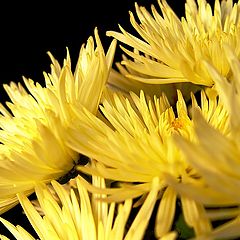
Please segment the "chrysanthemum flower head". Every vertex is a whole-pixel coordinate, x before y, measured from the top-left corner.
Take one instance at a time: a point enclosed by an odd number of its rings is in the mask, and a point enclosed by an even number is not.
[[[72,124],[73,116],[70,106],[83,106],[94,114],[96,114],[102,91],[107,80],[113,58],[116,41],[113,41],[106,56],[105,55],[96,29],[95,34],[97,45],[95,49],[93,38],[90,37],[86,46],[81,48],[79,59],[74,74],[71,71],[71,64],[69,54],[64,62],[64,66],[61,68],[57,61],[51,56],[53,64],[51,74],[45,74],[45,80],[46,86],[42,87],[39,83],[35,84],[32,80],[24,79],[27,90],[20,84],[11,83],[4,86],[10,98],[11,102],[6,103],[7,107],[0,105],[0,110],[1,114],[0,119],[0,147],[1,151],[0,156],[0,214],[17,204],[17,200],[16,193],[23,192],[29,194],[34,191],[34,185],[40,182],[48,182],[64,175],[73,168],[78,158],[78,154],[65,145],[66,128]]]
[[[41,184],[36,186],[36,191],[44,216],[40,216],[29,200],[22,194],[18,195],[21,204],[29,220],[40,239],[76,240],[84,239],[89,240],[111,240],[113,239],[138,240],[143,238],[150,217],[153,210],[154,203],[156,200],[158,192],[158,179],[153,180],[151,189],[141,208],[132,222],[130,227],[126,232],[125,228],[132,208],[132,200],[127,200],[123,203],[118,204],[114,203],[110,204],[99,200],[100,197],[106,197],[102,194],[89,194],[84,186],[82,186],[80,181],[77,177],[72,184],[77,186],[72,187],[69,194],[60,184],[52,180],[52,185],[60,200],[60,203],[56,202],[46,185]],[[11,232],[18,240],[22,239],[27,240],[34,239],[29,233],[20,226],[15,226],[0,217],[0,220]],[[105,181],[95,176],[92,185],[105,188]],[[172,232],[167,234],[164,239],[168,240],[172,240],[176,239],[176,233]]]
[[[150,184],[153,178],[158,177],[160,180],[159,191],[162,195],[159,206],[156,221],[156,236],[160,237],[167,233],[171,228],[173,219],[175,212],[176,201],[178,193],[164,181],[167,173],[180,183],[184,182],[194,186],[200,186],[204,187],[205,183],[197,171],[186,162],[182,154],[176,146],[172,136],[176,134],[194,141],[193,126],[184,100],[179,90],[178,95],[178,100],[175,111],[170,105],[166,96],[152,98],[145,96],[142,91],[139,97],[131,92],[131,99],[123,97],[120,93],[113,93],[109,91],[104,93],[103,105],[101,111],[110,124],[107,125],[86,110],[79,113],[75,110],[79,124],[77,122],[69,128],[68,144],[71,148],[84,154],[96,160],[96,164],[77,168],[86,173],[93,175],[103,176],[108,179],[122,183],[120,189],[109,189],[105,193],[109,194],[107,201],[121,201],[128,198],[133,198],[145,195],[149,190]],[[196,234],[210,231],[211,227],[205,215],[203,205],[184,194],[180,196],[187,223],[194,228]],[[218,122],[224,121],[227,122],[227,116],[226,111],[221,104],[217,104],[217,95],[211,94],[207,97],[202,91],[202,111],[207,120],[213,125],[224,132],[228,130]],[[220,196],[217,192],[206,189],[205,194],[210,195],[210,201],[215,201],[223,203],[229,202],[229,199]],[[102,191],[92,187],[83,181],[86,186],[93,191]],[[193,104],[197,105],[195,97],[193,97]],[[81,133],[81,137],[77,132]]]
[[[49,111],[42,112],[46,116],[42,119],[29,118],[31,117],[29,115],[20,117],[2,117],[1,120],[1,153],[0,170],[1,174],[0,179],[1,183],[0,194],[0,211],[5,211],[17,203],[16,193],[23,192],[32,193],[35,184],[40,181],[47,182],[62,176],[73,167],[74,161],[78,159],[78,154],[66,147],[63,141],[65,135],[63,126],[61,124],[60,119],[53,115],[55,114],[49,110]]]
[[[210,75],[215,81],[217,90],[219,94],[219,98],[225,106],[228,112],[229,118],[229,129],[227,134],[224,134],[209,124],[203,117],[199,111],[195,108],[193,119],[195,127],[195,131],[197,139],[197,143],[192,143],[185,138],[177,137],[176,142],[181,149],[187,160],[201,175],[205,180],[207,185],[222,195],[232,199],[232,205],[229,205],[231,209],[224,209],[218,208],[216,212],[212,211],[207,215],[215,219],[231,219],[231,220],[213,230],[208,236],[208,237],[225,239],[236,238],[240,236],[239,225],[239,219],[240,213],[239,209],[240,197],[239,191],[240,183],[240,146],[239,142],[240,136],[239,125],[240,127],[240,121],[238,113],[240,106],[240,97],[239,93],[240,89],[240,64],[238,57],[228,45],[224,45],[224,53],[231,68],[232,74],[227,77],[223,76],[219,71],[210,64],[206,64],[206,68],[208,69]],[[189,189],[187,185],[175,185],[179,192],[188,192],[200,198],[203,193],[199,188],[193,188]],[[201,239],[205,239],[207,236],[203,236]]]
[[[134,60],[125,59],[121,63],[126,66],[126,71],[125,75],[129,78],[142,82],[154,84],[165,83],[191,82],[197,84],[209,86],[213,85],[214,81],[211,77],[203,64],[203,60],[210,62],[224,77],[231,71],[222,47],[225,43],[229,44],[238,56],[240,52],[240,43],[239,39],[240,29],[240,20],[239,15],[240,11],[239,2],[234,4],[232,0],[227,0],[220,3],[219,0],[215,1],[214,10],[206,0],[187,0],[185,6],[185,15],[180,20],[165,0],[158,0],[162,14],[161,16],[153,5],[152,8],[152,16],[144,7],[140,7],[136,4],[136,11],[140,24],[136,21],[133,13],[130,13],[130,19],[131,23],[142,39],[137,38],[120,27],[121,33],[110,31],[107,34],[117,39],[121,42],[130,46],[134,49],[132,51],[122,47],[123,51]]]
[[[213,189],[220,193],[219,197],[224,196],[232,200],[225,204],[223,209],[222,204],[216,201],[212,202],[206,202],[207,207],[219,207],[214,210],[209,210],[207,214],[211,220],[220,220],[231,219],[231,220],[198,239],[234,239],[240,236],[239,225],[239,215],[240,217],[239,203],[240,199],[238,190],[240,185],[239,180],[239,170],[240,172],[239,163],[240,153],[238,141],[235,139],[236,134],[231,134],[231,132],[227,135],[222,134],[220,131],[212,127],[202,116],[195,108],[194,115],[194,122],[197,139],[197,143],[193,143],[178,137],[176,142],[180,147],[185,156],[187,161],[197,170],[204,180],[209,189]],[[181,194],[186,194],[202,201],[202,196],[207,199],[209,196],[205,193],[203,188],[199,185],[198,187],[191,187],[187,184],[180,184],[172,182],[172,186]]]

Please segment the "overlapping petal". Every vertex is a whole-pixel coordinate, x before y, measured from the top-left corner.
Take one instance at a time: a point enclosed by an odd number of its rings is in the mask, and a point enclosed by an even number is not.
[[[113,203],[109,204],[98,200],[105,195],[92,194],[90,199],[89,193],[81,184],[80,180],[77,177],[69,193],[56,181],[52,181],[52,185],[60,200],[60,204],[55,200],[46,186],[42,184],[36,186],[36,191],[44,216],[40,216],[31,203],[22,193],[18,195],[21,204],[29,220],[37,234],[41,240],[53,239],[60,240],[74,239],[78,240],[81,239],[92,240],[96,239],[101,240],[123,239],[127,240],[142,239],[151,216],[158,192],[158,180],[157,178],[152,181],[151,188],[149,193],[127,232],[125,228],[128,218],[132,208],[132,200],[126,200],[124,203],[118,204]],[[34,238],[20,226],[14,226],[10,223],[2,218],[0,218],[1,221],[17,239],[32,240]],[[102,178],[95,177],[93,183],[96,186],[105,188],[105,182]],[[167,233],[164,239],[172,240],[176,239],[176,233]]]
[[[209,216],[214,219],[232,219],[231,221],[227,222],[215,229],[208,237],[216,238],[220,237],[226,239],[240,236],[239,225],[239,190],[239,174],[240,170],[239,165],[240,154],[239,145],[239,125],[240,123],[238,113],[240,99],[239,94],[240,64],[237,56],[229,45],[224,45],[224,51],[232,72],[228,77],[223,76],[216,68],[208,63],[206,65],[210,75],[216,82],[216,89],[219,93],[219,97],[227,110],[229,114],[229,126],[230,126],[228,134],[224,134],[206,122],[201,114],[195,109],[193,117],[197,139],[197,143],[193,143],[183,138],[176,138],[176,142],[180,147],[185,155],[187,160],[203,177],[211,188],[232,200],[232,204],[236,207],[228,209],[219,209],[214,211],[210,211]],[[187,191],[195,196],[199,195],[199,200],[204,194],[202,191],[196,188],[188,189],[188,186],[181,186],[177,185],[178,191],[185,192]]]
[[[156,226],[156,233],[157,237],[163,236],[171,227],[174,215],[174,210],[173,205],[175,205],[177,192],[173,189],[169,188],[165,176],[169,175],[175,179],[179,184],[183,183],[198,187],[204,188],[206,184],[198,173],[193,167],[186,162],[182,154],[176,146],[173,140],[173,135],[180,135],[194,142],[193,125],[184,100],[179,90],[178,95],[178,101],[176,105],[176,111],[171,107],[167,99],[164,95],[159,98],[155,97],[152,99],[146,96],[142,91],[139,97],[131,92],[131,99],[125,97],[119,93],[113,93],[107,90],[104,95],[103,104],[101,111],[110,124],[109,126],[86,110],[79,112],[75,111],[77,119],[81,124],[77,123],[73,126],[69,128],[68,144],[73,150],[81,152],[90,157],[96,160],[96,164],[77,168],[88,174],[103,176],[106,178],[123,183],[119,189],[109,189],[107,201],[121,201],[128,198],[143,196],[149,191],[150,183],[154,177],[160,177],[160,182],[159,191],[166,191],[166,201],[164,196],[160,202],[158,218]],[[217,102],[217,95],[209,91],[208,96],[202,91],[202,111],[208,122],[225,134],[228,132],[228,115],[222,104]],[[196,216],[194,221],[189,220],[196,231],[196,234],[210,231],[211,227],[205,214],[203,206],[201,204],[197,207],[192,205],[198,215],[198,221]],[[223,197],[219,198],[220,194],[214,190],[210,190],[210,199],[223,204],[230,202],[230,199]],[[191,212],[192,207],[187,203],[191,200],[193,202],[197,200],[191,199],[185,204],[182,210]],[[158,222],[163,222],[168,225],[164,230],[158,229]],[[165,204],[171,205],[173,210],[165,212]],[[196,99],[192,96],[193,105],[197,105]],[[169,190],[174,192],[168,196]],[[199,225],[200,218],[203,225]],[[82,133],[80,137],[78,131]],[[221,121],[225,123],[221,125]]]
[[[106,56],[105,55],[96,28],[95,31],[96,47],[95,49],[93,37],[90,37],[86,45],[81,48],[78,62],[74,73],[71,72],[71,63],[69,53],[65,60],[62,69],[56,60],[50,55],[52,60],[51,73],[45,74],[45,87],[28,79],[24,79],[27,90],[20,84],[11,83],[4,86],[10,98],[11,102],[7,102],[5,108],[2,104],[0,107],[1,114],[0,119],[0,150],[0,212],[2,213],[18,203],[16,194],[22,192],[29,194],[33,192],[35,184],[42,182],[48,182],[64,175],[73,168],[79,157],[79,154],[69,148],[65,143],[66,128],[73,123],[73,115],[70,110],[72,106],[78,107],[83,106],[94,114],[96,114],[104,86],[107,80],[113,59],[116,41],[113,41]]]
[[[219,2],[219,0],[215,1],[214,9],[204,0],[187,0],[185,6],[185,17],[179,18],[170,7],[165,0],[158,0],[162,15],[152,5],[152,15],[147,11],[145,7],[140,7],[135,3],[136,13],[140,23],[136,20],[133,13],[130,13],[130,22],[141,38],[135,36],[125,30],[120,26],[121,33],[112,31],[108,31],[108,35],[133,48],[132,50],[121,47],[124,52],[131,58],[129,59],[123,59],[122,64],[126,66],[126,77],[142,82],[153,84],[161,84],[187,82],[208,86],[214,85],[214,80],[210,76],[203,63],[204,60],[208,61],[224,76],[228,75],[230,68],[223,50],[223,44],[227,43],[233,48],[235,53],[239,56],[240,48],[239,36],[240,32],[239,23],[239,2],[234,4],[231,0]]]

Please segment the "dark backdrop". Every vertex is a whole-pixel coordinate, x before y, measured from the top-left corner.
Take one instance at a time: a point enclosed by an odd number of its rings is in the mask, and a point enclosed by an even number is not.
[[[43,82],[42,71],[49,71],[50,60],[46,53],[47,51],[51,51],[54,56],[62,63],[66,53],[66,47],[69,47],[70,53],[74,66],[81,46],[93,32],[94,28],[98,26],[100,37],[106,50],[112,40],[104,35],[107,30],[118,30],[118,22],[127,30],[132,31],[132,28],[129,23],[129,10],[134,11],[134,0],[106,1],[102,0],[96,1],[89,0],[83,1],[63,1],[43,3],[42,1],[32,1],[28,3],[24,1],[5,1],[4,5],[1,5],[0,14],[0,82],[1,103],[7,99],[1,85],[12,81],[17,82],[22,81],[22,75],[31,78],[36,81]],[[15,224],[19,224],[29,229],[27,221],[22,218],[21,212],[21,208],[18,206],[1,216],[10,220]],[[183,15],[185,0],[168,0],[168,2],[181,17]],[[146,6],[149,10],[151,4],[157,5],[157,0],[138,0],[139,5]],[[12,238],[1,224],[0,227],[0,234],[5,234]],[[116,58],[120,60],[120,50],[118,47]]]
[[[43,70],[49,70],[50,61],[46,53],[47,51],[51,51],[61,63],[66,53],[65,47],[69,47],[72,58],[75,63],[81,44],[85,42],[89,36],[93,34],[94,27],[98,27],[100,36],[106,48],[110,42],[110,38],[105,36],[106,30],[118,30],[118,23],[125,27],[131,31],[132,29],[129,25],[129,17],[128,10],[134,11],[134,0],[108,1],[94,1],[90,0],[82,1],[70,1],[72,0],[57,4],[53,4],[51,0],[47,3],[42,3],[42,1],[32,1],[29,3],[17,0],[15,4],[11,1],[6,1],[5,5],[1,6],[0,19],[0,28],[1,32],[0,36],[0,54],[1,52],[0,79],[1,83],[7,83],[11,81],[20,81],[22,75],[29,77],[37,81],[43,80],[42,73]],[[179,12],[183,10],[185,0],[170,0],[169,3]],[[157,5],[157,0],[140,0],[138,5],[143,5],[149,8],[151,4]],[[175,3],[178,2],[179,7]]]

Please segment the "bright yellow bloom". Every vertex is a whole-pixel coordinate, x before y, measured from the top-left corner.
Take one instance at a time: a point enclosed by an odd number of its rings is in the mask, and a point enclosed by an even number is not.
[[[226,46],[225,50],[233,75],[228,78],[223,76],[214,68],[210,65],[207,65],[209,72],[216,82],[216,88],[219,93],[219,97],[225,105],[225,107],[229,113],[229,127],[228,134],[224,134],[217,129],[208,124],[204,119],[199,112],[195,110],[196,117],[194,118],[195,130],[197,138],[197,143],[195,144],[187,140],[188,139],[177,138],[177,142],[181,147],[189,162],[193,166],[203,175],[209,185],[226,196],[232,198],[235,203],[239,203],[240,199],[240,195],[238,189],[240,183],[239,179],[240,175],[240,151],[239,147],[240,131],[240,119],[238,115],[238,112],[240,108],[240,63],[230,48]]]
[[[64,175],[73,168],[78,158],[78,154],[66,146],[65,142],[66,127],[70,126],[73,119],[73,115],[70,110],[70,106],[84,106],[94,114],[96,114],[102,91],[107,80],[113,57],[116,44],[114,40],[106,56],[105,55],[96,29],[95,36],[97,47],[94,49],[94,42],[92,37],[90,37],[86,46],[82,46],[75,72],[71,73],[71,64],[69,54],[64,62],[63,68],[61,68],[57,61],[51,56],[53,64],[51,74],[45,74],[46,86],[42,87],[31,80],[24,79],[28,92],[23,87],[21,84],[17,85],[14,82],[4,86],[11,100],[7,105],[8,109],[1,105],[0,110],[1,114],[0,119],[0,197],[0,214],[18,203],[16,193],[23,192],[29,195],[34,189],[34,185],[39,182],[48,182]]]
[[[240,214],[239,206],[240,202],[240,196],[239,191],[240,183],[239,178],[240,166],[239,162],[240,156],[239,142],[236,138],[232,138],[231,135],[225,136],[216,129],[215,129],[206,122],[199,112],[195,112],[194,119],[195,129],[198,141],[196,144],[190,142],[177,137],[177,142],[183,151],[189,163],[201,174],[209,188],[213,189],[219,193],[221,197],[226,197],[231,200],[225,207],[230,206],[230,208],[219,209],[209,211],[207,214],[212,220],[235,218],[235,219],[224,224],[207,235],[213,239],[229,239],[233,237],[240,237],[240,232],[239,228],[240,224],[239,218]],[[205,195],[204,198],[209,198],[202,186],[195,187],[191,187],[187,184],[183,184],[173,183],[173,187],[181,194],[186,194],[192,196],[200,201],[202,200],[202,196]],[[218,202],[209,204],[209,206],[221,207]],[[209,239],[204,237],[198,239]],[[232,208],[235,204],[236,208]]]
[[[137,214],[129,229],[126,231],[126,224],[132,208],[132,200],[127,200],[123,203],[119,204],[113,203],[109,204],[98,199],[106,196],[99,194],[92,194],[90,198],[86,188],[84,188],[78,178],[76,178],[76,189],[72,188],[69,193],[59,184],[55,181],[52,181],[52,185],[60,199],[60,203],[56,202],[52,195],[46,186],[42,184],[36,187],[36,192],[44,215],[42,218],[28,199],[22,194],[18,195],[21,204],[30,222],[41,240],[47,240],[51,239],[58,240],[92,240],[96,239],[101,240],[119,240],[123,239],[128,240],[138,240],[143,238],[150,217],[158,194],[158,180],[154,179],[151,185],[150,191],[141,208]],[[34,238],[20,226],[15,226],[0,217],[0,220],[18,240],[33,240]],[[98,187],[105,188],[105,181],[97,177],[93,177],[93,185]],[[169,233],[164,239],[169,240],[174,240],[177,234],[173,233]]]
[[[9,94],[13,94],[17,102],[9,103],[8,105],[12,113],[1,107],[2,114],[0,118],[0,124],[1,128],[0,135],[0,140],[2,144],[0,146],[0,212],[4,212],[13,206],[17,204],[17,200],[16,193],[21,192],[29,193],[33,192],[34,186],[39,181],[47,182],[62,176],[72,168],[79,155],[67,147],[64,143],[65,132],[66,130],[60,120],[52,110],[45,108],[40,104],[30,95],[25,92],[21,92],[21,88],[14,89],[14,83],[11,86],[6,88]]]
[[[160,181],[159,191],[163,194],[159,206],[156,222],[156,236],[160,237],[170,230],[175,212],[175,207],[177,195],[176,191],[165,182],[165,175],[168,174],[181,183],[186,183],[192,186],[205,186],[205,183],[200,176],[185,160],[173,141],[172,135],[178,134],[194,141],[192,122],[188,115],[188,110],[180,92],[178,92],[178,101],[176,105],[176,116],[173,109],[169,104],[167,99],[164,95],[160,98],[154,97],[154,99],[147,98],[142,91],[139,97],[131,92],[131,99],[125,98],[120,94],[111,94],[111,92],[105,92],[103,103],[101,110],[105,117],[109,121],[110,127],[86,110],[79,112],[75,110],[78,121],[69,129],[68,144],[71,148],[88,156],[97,160],[96,165],[91,165],[78,168],[88,174],[103,176],[108,179],[119,181],[123,183],[119,189],[109,189],[109,193],[108,201],[119,201],[144,195],[148,192],[153,178],[159,177]],[[183,209],[187,223],[194,228],[196,235],[210,231],[211,227],[207,219],[203,206],[184,194],[180,196],[182,203]],[[217,104],[217,96],[210,92],[208,98],[202,91],[202,111],[207,121],[224,133],[228,132],[228,117],[225,110],[221,104]],[[222,197],[217,193],[212,190],[208,192],[212,201],[228,203],[229,199]],[[193,105],[197,105],[195,97],[193,97]],[[95,188],[91,191],[97,191]]]
[[[238,56],[240,52],[240,19],[239,15],[240,11],[240,2],[233,5],[233,0],[222,1],[221,4],[216,0],[213,11],[206,0],[190,0],[186,0],[185,18],[184,16],[180,20],[165,0],[158,0],[162,15],[162,17],[152,5],[152,15],[143,7],[139,7],[136,3],[136,13],[139,19],[140,24],[135,20],[134,15],[130,12],[130,19],[131,23],[142,39],[137,38],[120,27],[121,33],[110,31],[107,34],[119,40],[119,41],[132,47],[132,51],[122,47],[123,51],[134,60],[123,59],[122,64],[126,66],[126,76],[138,81],[153,84],[168,83],[191,82],[197,84],[209,86],[213,85],[214,81],[210,76],[202,61],[207,61],[215,67],[223,76],[227,76],[230,69],[222,47],[225,42],[230,45]]]
[[[224,52],[231,68],[232,74],[227,77],[225,77],[212,66],[210,64],[206,64],[209,73],[216,83],[216,89],[219,93],[219,97],[222,101],[229,113],[229,118],[230,130],[227,135],[223,134],[219,130],[214,128],[206,122],[199,112],[195,110],[194,122],[197,139],[197,143],[195,144],[186,139],[178,138],[175,140],[185,155],[187,160],[201,175],[209,186],[216,191],[218,191],[222,196],[226,196],[232,200],[232,204],[236,205],[236,208],[224,209],[218,209],[217,212],[211,211],[207,214],[214,219],[226,219],[235,217],[236,218],[215,229],[209,236],[213,238],[228,239],[235,237],[240,237],[240,220],[239,222],[240,212],[239,208],[240,200],[239,188],[240,186],[240,146],[239,142],[240,136],[240,119],[238,114],[240,107],[240,63],[237,56],[229,46],[225,45],[224,48]],[[203,194],[202,190],[197,188],[188,188],[188,186],[183,186],[175,185],[178,189],[179,192],[192,194],[197,197]],[[198,239],[205,239],[204,237]]]

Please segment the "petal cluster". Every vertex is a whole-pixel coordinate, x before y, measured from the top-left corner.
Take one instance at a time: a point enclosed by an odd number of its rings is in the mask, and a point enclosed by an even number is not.
[[[168,184],[168,174],[180,184],[188,185],[198,188],[202,187],[206,194],[210,195],[210,200],[220,204],[232,203],[228,197],[222,197],[215,189],[210,190],[206,187],[206,183],[199,174],[192,166],[188,164],[180,151],[176,146],[173,136],[177,135],[186,138],[192,142],[196,142],[196,137],[193,131],[193,123],[189,116],[185,102],[180,92],[178,92],[178,100],[176,104],[176,114],[165,96],[152,98],[145,96],[142,91],[139,97],[131,92],[131,98],[125,98],[122,94],[107,91],[104,93],[103,104],[101,110],[109,124],[102,121],[86,110],[79,113],[75,110],[78,120],[68,131],[69,135],[68,142],[69,147],[90,157],[97,160],[96,164],[83,167],[79,166],[78,169],[86,173],[93,175],[98,175],[116,181],[121,182],[120,187],[113,192],[111,188],[107,193],[109,194],[108,201],[120,201],[145,195],[149,190],[151,181],[157,176],[160,182],[159,191],[163,194],[159,204],[155,230],[156,236],[161,237],[171,230],[173,219],[175,214],[176,202],[178,192]],[[196,99],[192,95],[192,104],[201,109],[206,121],[224,134],[228,134],[228,113],[221,103],[217,104],[216,95],[210,91],[207,98],[206,92],[202,92],[201,107],[197,105]],[[193,227],[197,234],[204,234],[212,229],[208,221],[202,204],[198,203],[196,198],[188,198],[188,195],[182,193],[181,198],[183,211],[190,226]],[[199,219],[203,220],[199,223]]]
[[[132,200],[127,200],[123,203],[119,204],[112,203],[110,204],[96,200],[100,197],[104,197],[104,195],[94,194],[90,197],[86,189],[81,184],[80,180],[77,178],[70,184],[74,186],[69,192],[61,185],[55,181],[51,183],[61,202],[56,201],[45,184],[40,184],[36,186],[36,193],[41,207],[43,211],[44,217],[41,217],[29,200],[22,194],[18,195],[19,200],[28,218],[37,234],[41,240],[49,239],[70,240],[86,239],[99,240],[124,239],[126,240],[141,239],[147,226],[150,217],[154,206],[154,202],[157,197],[158,187],[158,183],[157,179],[153,180],[150,192],[127,232],[125,234],[125,228],[132,205]],[[34,238],[20,226],[15,226],[0,217],[0,221],[9,229],[16,239],[33,240]],[[93,181],[93,185],[105,188],[105,182],[102,178],[95,177]],[[167,240],[175,239],[176,234],[173,232],[166,236]]]
[[[240,117],[239,113],[240,105],[240,2],[234,4],[232,0],[216,0],[213,7],[205,0],[187,0],[185,6],[185,17],[179,18],[165,0],[159,0],[160,13],[153,5],[150,13],[145,8],[135,4],[137,18],[130,12],[130,21],[140,38],[133,35],[120,27],[120,32],[108,31],[107,35],[115,38],[110,45],[106,54],[96,29],[85,45],[81,47],[75,70],[72,72],[71,59],[68,51],[62,67],[50,52],[49,55],[52,61],[50,73],[44,73],[45,86],[24,77],[24,85],[12,83],[3,86],[11,100],[0,106],[0,214],[20,203],[39,239],[103,239],[107,240],[118,239],[132,240],[145,239],[150,233],[152,238],[164,240],[185,239],[205,240],[218,239],[238,239],[240,235]],[[29,233],[22,227],[14,225],[0,217],[1,223],[18,239],[34,240],[34,235]],[[116,69],[112,67],[117,40],[129,47],[120,46],[125,54],[121,63],[116,63]],[[72,179],[64,184],[58,180],[67,175]],[[31,202],[28,197],[34,191],[38,198]],[[83,156],[88,158],[87,164],[80,164]],[[9,239],[0,235],[3,240]]]
[[[96,115],[101,95],[107,79],[113,59],[116,42],[114,40],[108,52],[105,56],[96,28],[95,35],[97,46],[95,49],[93,37],[90,37],[86,45],[81,48],[79,57],[75,72],[71,73],[71,63],[69,53],[68,53],[62,68],[50,53],[52,61],[50,74],[44,73],[45,79],[45,86],[35,83],[30,79],[24,78],[25,88],[20,84],[11,83],[3,86],[9,96],[11,101],[0,107],[1,114],[0,119],[0,150],[0,212],[4,212],[18,203],[16,194],[20,192],[30,194],[34,191],[34,186],[40,182],[49,182],[53,179],[57,179],[63,176],[74,167],[79,158],[79,154],[71,149],[65,144],[66,132],[68,126],[72,124],[73,118],[71,111],[71,106],[79,107],[83,106]]]
[[[240,32],[239,23],[239,3],[233,4],[231,0],[219,2],[219,0],[215,1],[214,9],[212,10],[210,4],[203,0],[198,0],[197,3],[193,0],[186,1],[185,8],[185,15],[180,20],[165,0],[158,1],[162,15],[152,6],[152,15],[144,8],[135,3],[136,13],[140,23],[135,19],[134,14],[130,11],[130,20],[132,25],[141,38],[135,36],[125,30],[120,26],[121,33],[109,31],[108,35],[133,48],[133,51],[121,46],[123,50],[131,59],[124,58],[122,64],[126,66],[126,76],[137,81],[153,84],[160,84],[186,82],[208,86],[214,85],[214,80],[210,77],[208,72],[204,66],[203,61],[208,61],[224,76],[228,75],[230,68],[222,49],[223,44],[228,44],[233,48],[237,55],[239,55],[240,47],[239,36]]]

